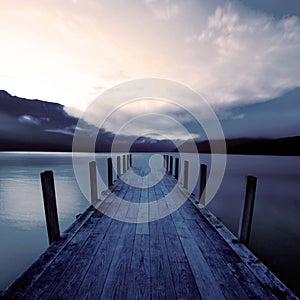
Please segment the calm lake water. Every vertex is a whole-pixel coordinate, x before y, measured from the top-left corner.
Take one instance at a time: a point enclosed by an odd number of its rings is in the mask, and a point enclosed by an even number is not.
[[[244,198],[245,180],[246,175],[253,175],[258,177],[257,191],[251,237],[249,248],[284,282],[296,293],[300,295],[300,179],[300,157],[256,156],[250,156],[228,155],[224,179],[214,199],[208,204],[208,208],[236,235],[237,231],[242,203]],[[2,152],[0,156],[0,288],[1,291],[22,272],[47,248],[48,244],[39,174],[46,170],[53,170],[55,175],[57,202],[61,232],[74,222],[76,215],[82,212],[90,205],[77,185],[72,165],[72,154],[52,153],[16,153]],[[106,175],[106,162],[107,154],[97,154],[96,158],[98,168]],[[133,165],[144,165],[150,154],[133,154]],[[209,172],[210,160],[210,155],[200,155],[200,163],[207,163]],[[85,184],[88,190],[88,169],[84,167]],[[99,193],[105,187],[99,186]],[[198,188],[196,186],[195,193],[197,197]]]

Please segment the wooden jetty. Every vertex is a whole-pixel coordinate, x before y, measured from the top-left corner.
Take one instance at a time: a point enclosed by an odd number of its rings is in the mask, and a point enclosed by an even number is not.
[[[92,206],[87,209],[58,240],[53,242],[47,250],[14,282],[2,293],[1,299],[152,299],[298,299],[295,295],[252,254],[220,221],[204,208],[200,209],[191,197],[179,209],[161,219],[146,223],[137,223],[140,212],[136,204],[148,203],[149,209],[144,211],[149,217],[164,216],[170,212],[172,203],[163,200],[170,190],[175,190],[172,197],[174,205],[186,197],[184,191],[176,186],[176,179],[167,172],[159,183],[152,186],[151,181],[164,172],[163,168],[153,171],[151,176],[144,177],[141,183],[144,188],[136,188],[124,182],[125,178],[129,183],[134,171],[142,175],[146,170],[131,168],[111,186],[111,192],[97,204],[101,211]],[[107,214],[131,219],[132,223],[119,221],[106,215]],[[126,205],[121,205],[115,200],[117,196],[126,200]],[[158,199],[153,206],[149,204]]]

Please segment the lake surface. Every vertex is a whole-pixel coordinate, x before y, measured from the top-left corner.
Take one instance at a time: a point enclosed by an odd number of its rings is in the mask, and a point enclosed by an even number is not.
[[[258,177],[256,198],[251,238],[249,248],[284,282],[296,293],[300,294],[299,282],[300,278],[300,157],[256,156],[250,156],[228,155],[224,178],[220,187],[213,200],[207,206],[236,235],[244,194],[246,175],[253,175]],[[90,204],[79,188],[74,173],[72,162],[72,154],[54,153],[21,153],[1,152],[0,157],[0,289],[1,291],[22,272],[47,248],[48,244],[39,174],[46,170],[53,170],[55,175],[57,202],[61,232],[74,222],[76,215],[83,212]],[[146,165],[151,154],[133,154],[133,165]],[[106,175],[106,162],[107,154],[96,154],[98,169]],[[210,170],[210,155],[200,154],[200,163],[206,163]],[[88,191],[88,167],[83,165],[84,183]],[[195,176],[191,165],[190,172],[190,179]],[[198,195],[198,185],[193,192]],[[99,194],[105,187],[99,186]],[[171,153],[174,157],[179,155]]]

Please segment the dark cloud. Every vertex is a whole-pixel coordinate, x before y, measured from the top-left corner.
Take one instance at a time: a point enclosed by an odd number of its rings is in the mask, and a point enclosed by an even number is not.
[[[277,18],[282,18],[282,17],[295,15],[300,17],[300,5],[299,0],[238,0],[244,5],[252,9],[262,11],[273,16]]]

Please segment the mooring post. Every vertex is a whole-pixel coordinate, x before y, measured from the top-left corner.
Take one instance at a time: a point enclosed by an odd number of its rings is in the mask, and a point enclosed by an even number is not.
[[[90,182],[91,200],[91,204],[92,204],[96,203],[98,199],[97,184],[97,172],[96,161],[91,161],[89,164]]]
[[[170,156],[170,170],[169,171],[172,176],[173,173],[173,156]]]
[[[207,165],[203,164],[201,164],[200,167],[200,187],[199,200],[200,204],[205,205],[205,199],[206,195],[205,191],[207,179]]]
[[[121,165],[120,156],[117,156],[117,177],[119,178],[121,175]]]
[[[188,189],[188,179],[189,167],[189,163],[188,161],[184,161],[184,182],[183,187],[186,189]]]
[[[242,210],[239,227],[238,234],[238,238],[239,242],[248,245],[250,237],[252,221],[253,214],[254,208],[255,197],[257,181],[257,178],[253,176],[247,176],[247,180],[245,196],[244,203]]]
[[[170,156],[166,155],[166,171],[170,170],[169,169],[169,157]]]
[[[126,158],[127,163],[127,171],[130,167],[130,160],[129,155],[128,153],[126,157],[127,159]]]
[[[113,183],[113,179],[112,166],[112,158],[108,158],[107,161],[107,170],[108,174],[107,172],[108,176],[108,187],[111,187]]]
[[[55,189],[54,180],[54,176],[52,171],[46,171],[40,174],[42,187],[44,207],[46,220],[49,244],[60,239],[60,233],[58,217],[56,201]]]
[[[123,157],[123,175],[126,171],[126,158],[124,154]]]
[[[179,158],[175,158],[175,172],[174,176],[176,180],[178,180],[179,174]]]

